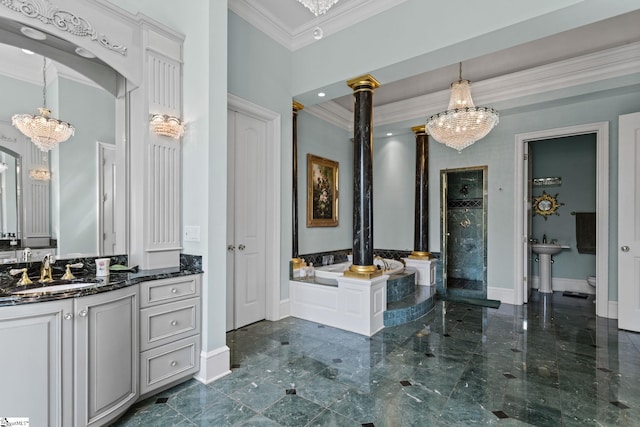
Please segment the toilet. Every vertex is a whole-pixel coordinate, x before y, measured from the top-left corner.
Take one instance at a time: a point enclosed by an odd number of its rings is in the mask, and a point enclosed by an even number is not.
[[[591,287],[595,288],[596,286],[596,276],[588,276],[587,278],[587,282]]]

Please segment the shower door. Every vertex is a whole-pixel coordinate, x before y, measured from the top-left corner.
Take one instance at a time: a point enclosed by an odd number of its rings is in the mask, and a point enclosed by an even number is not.
[[[487,205],[486,166],[458,169],[441,170],[441,190],[442,268],[444,292],[450,295],[486,299],[487,291],[486,275]]]

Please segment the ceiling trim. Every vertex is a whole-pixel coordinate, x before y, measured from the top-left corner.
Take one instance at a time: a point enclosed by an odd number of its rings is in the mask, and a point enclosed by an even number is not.
[[[472,84],[472,92],[475,104],[479,106],[488,106],[492,104],[543,93],[550,93],[550,100],[562,98],[566,96],[560,90],[640,73],[640,41],[607,50],[533,68],[478,82]],[[416,119],[423,121],[428,117],[445,109],[448,104],[450,94],[449,89],[375,107],[373,120],[376,126],[386,125]],[[332,101],[304,108],[311,114],[345,130],[353,130],[353,113]]]
[[[317,42],[313,37],[311,33],[314,27],[319,26],[323,29],[325,37],[329,36],[370,18],[405,2],[408,0],[352,0],[339,4],[340,12],[335,14],[330,11],[326,14],[316,18],[313,14],[309,12],[309,20],[297,27],[288,26],[278,17],[272,14],[260,1],[254,2],[247,0],[228,0],[228,8],[236,14],[286,48],[292,52]],[[295,0],[277,0],[281,1],[297,1]]]

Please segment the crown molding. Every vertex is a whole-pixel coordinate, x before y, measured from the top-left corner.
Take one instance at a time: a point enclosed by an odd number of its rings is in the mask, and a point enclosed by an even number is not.
[[[333,101],[329,101],[323,103],[304,107],[306,112],[330,124],[347,131],[353,130],[353,113],[339,104]]]
[[[246,0],[228,0],[228,8],[259,30],[289,50],[294,51],[317,42],[311,35],[312,29],[319,25],[322,29],[325,37],[334,34],[380,13],[406,2],[408,0],[350,0],[340,4],[340,12],[335,14],[329,13],[316,18],[310,12],[308,21],[295,28],[288,26],[278,17],[272,14],[259,2],[250,2]]]
[[[561,99],[565,96],[560,90],[564,89],[635,74],[640,75],[640,41],[626,45],[506,75],[472,84],[472,95],[476,106],[490,106],[495,103],[508,101],[542,93],[550,94],[547,100]],[[449,102],[450,90],[446,89],[441,91],[375,107],[373,120],[376,126],[387,125],[417,119],[424,121],[430,116],[444,110]],[[353,112],[332,101],[305,107],[308,113],[340,128],[348,131],[353,129]]]
[[[476,106],[490,106],[495,103],[502,102],[537,94],[559,91],[553,100],[566,96],[559,90],[639,73],[640,69],[640,42],[570,59],[478,82],[472,84],[472,95]],[[430,116],[444,110],[448,104],[450,94],[449,89],[380,106],[374,109],[374,123],[378,126],[419,118],[423,121]]]
[[[228,8],[251,25],[265,34],[289,50],[293,51],[292,29],[286,29],[284,23],[280,20],[268,13],[266,9],[261,7],[260,3],[255,4],[251,4],[246,0],[228,0]]]

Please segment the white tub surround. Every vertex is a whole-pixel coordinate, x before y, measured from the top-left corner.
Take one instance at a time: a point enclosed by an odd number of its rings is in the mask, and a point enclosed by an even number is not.
[[[343,276],[345,272],[350,268],[352,262],[345,262],[343,263],[333,264],[315,267],[315,276],[319,278],[336,279]],[[374,265],[381,270],[382,274],[390,275],[403,271],[405,267],[400,261],[389,259],[374,259]]]
[[[386,287],[389,275],[382,275],[371,279],[356,279],[342,276],[337,279],[337,285],[328,285],[316,282],[290,281],[291,316],[346,330],[367,336],[371,336],[384,328],[384,312],[387,306]]]
[[[409,257],[404,259],[406,267],[416,268],[417,272],[416,279],[418,285],[425,286],[436,286],[436,260],[430,259],[417,259]]]

